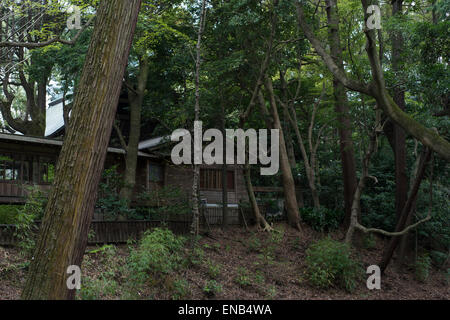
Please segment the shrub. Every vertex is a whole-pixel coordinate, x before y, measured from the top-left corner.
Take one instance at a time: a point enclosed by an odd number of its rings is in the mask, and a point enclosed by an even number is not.
[[[169,229],[165,229],[157,228],[152,231],[146,231],[137,249],[131,252],[130,257],[130,262],[137,267],[136,271],[146,271],[168,273],[175,269],[181,258],[181,251],[185,242],[185,238],[175,236]]]
[[[257,253],[261,252],[261,243],[260,239],[255,235],[257,234],[252,234],[248,241],[248,251],[251,252],[257,252]]]
[[[18,212],[22,207],[21,206],[11,205],[0,205],[0,224],[11,225],[15,224],[17,220],[17,216]]]
[[[201,247],[195,246],[190,252],[188,256],[188,263],[193,266],[200,266],[204,260],[204,257],[205,253]]]
[[[35,223],[37,219],[42,219],[47,202],[47,197],[36,187],[34,188],[30,188],[27,197],[25,205],[19,209],[15,220],[16,229],[14,234],[18,241],[18,246],[21,250],[21,254],[25,256],[31,255],[34,249],[37,235],[37,229]]]
[[[172,299],[175,300],[181,300],[186,299],[190,296],[190,291],[188,282],[184,279],[177,279],[173,281],[173,282],[171,290],[173,292],[172,295]]]
[[[177,187],[165,187],[161,189],[139,194],[138,199],[145,206],[137,208],[137,213],[144,219],[167,221],[172,216],[187,214],[191,213],[191,207],[189,198],[187,194]]]
[[[264,244],[260,248],[260,253],[258,256],[264,266],[265,265],[273,264],[275,258],[276,252],[280,245],[280,244],[284,238],[285,232],[283,228],[279,228],[271,232],[269,237],[265,240]]]
[[[186,240],[182,237],[178,237],[169,230],[157,228],[152,231],[146,231],[137,248],[131,250],[127,263],[127,267],[130,274],[130,278],[133,283],[138,286],[147,282],[158,282],[171,272],[178,269],[182,265],[183,259],[182,250]]]
[[[427,254],[421,254],[417,259],[415,265],[415,275],[417,280],[421,282],[426,282],[429,276],[430,271],[431,267],[431,259],[429,255]]]
[[[211,279],[215,279],[220,275],[221,269],[221,265],[219,264],[215,264],[210,260],[207,261],[208,267],[208,275],[209,275]]]
[[[325,238],[311,245],[307,251],[306,262],[308,278],[313,285],[319,288],[324,289],[334,286],[342,288],[350,292],[352,292],[356,286],[357,281],[360,280],[363,274],[363,269],[359,263],[352,259],[350,247],[347,244],[336,241],[329,238]]]
[[[368,250],[371,250],[375,248],[376,246],[376,240],[375,236],[371,233],[364,235],[363,240],[363,247]]]
[[[77,298],[83,300],[94,300],[115,298],[120,296],[120,285],[116,279],[120,277],[120,271],[124,261],[117,253],[117,248],[112,245],[105,245],[103,246],[89,251],[83,262],[83,267],[89,268],[93,268],[94,266],[91,259],[91,255],[96,255],[99,261],[98,262],[102,269],[97,272],[91,272],[87,275],[83,276],[83,280],[81,290],[77,292]]]
[[[320,209],[314,208],[300,208],[300,214],[303,221],[317,231],[323,232],[325,231],[329,232],[337,229],[343,220],[344,216],[343,212],[338,210],[331,210],[324,207],[320,207]]]
[[[214,280],[210,280],[208,281],[207,281],[203,289],[203,291],[208,297],[212,297],[221,292],[222,290],[222,285],[221,285]]]
[[[99,184],[98,199],[95,208],[96,212],[103,215],[105,220],[116,220],[119,218],[127,218],[131,216],[135,213],[135,210],[129,208],[129,205],[126,199],[120,199],[120,191],[123,186],[123,180],[121,175],[117,171],[117,166],[113,166],[110,168],[103,171],[101,184]]]
[[[252,280],[251,276],[249,272],[246,268],[241,267],[237,269],[237,275],[235,278],[235,282],[241,286],[242,287],[249,286],[252,284]]]

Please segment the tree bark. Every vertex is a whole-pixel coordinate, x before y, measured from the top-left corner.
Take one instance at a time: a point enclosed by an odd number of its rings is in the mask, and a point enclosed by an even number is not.
[[[196,48],[196,61],[195,84],[195,117],[194,121],[196,122],[200,120],[200,79],[201,57],[201,42],[203,34],[206,15],[206,0],[203,0],[201,8],[199,25],[198,38]],[[193,174],[192,198],[193,208],[193,219],[191,229],[191,233],[194,239],[199,233],[199,218],[200,214],[199,209],[199,186],[200,166],[194,163]],[[195,145],[194,148],[195,151]]]
[[[397,232],[400,230],[404,229],[410,219],[415,207],[417,197],[420,186],[425,174],[427,164],[431,158],[431,151],[428,147],[422,155],[422,157],[413,187],[397,223],[395,230]],[[393,237],[390,241],[388,246],[384,253],[381,261],[379,264],[382,274],[385,271],[391,260],[395,250],[400,242],[401,237]]]
[[[357,186],[356,167],[351,127],[346,89],[338,79],[334,75],[333,81],[335,108],[340,126],[338,129],[340,140],[340,148],[343,182],[344,191],[345,219],[344,224],[348,227],[351,217],[353,198]],[[336,0],[326,0],[329,31],[329,39],[331,55],[338,67],[344,69],[339,30],[339,20],[338,9]]]
[[[225,228],[228,226],[228,166],[225,160],[222,165],[222,227]],[[225,104],[222,98],[221,100],[221,125],[222,133],[223,137],[226,137],[226,121]],[[226,150],[226,139],[223,139],[223,150]]]
[[[282,180],[284,192],[286,210],[289,223],[291,226],[301,231],[299,216],[299,208],[296,197],[295,189],[295,185],[285,143],[284,135],[279,116],[271,79],[266,76],[265,81],[265,86],[268,92],[271,109],[271,113],[273,118],[273,124],[274,128],[279,130],[280,141],[279,145],[280,151],[280,165],[282,173]]]
[[[138,149],[140,137],[140,132],[142,107],[147,85],[149,70],[147,57],[140,57],[139,75],[138,77],[136,90],[129,88],[128,93],[130,104],[130,129],[128,143],[125,149],[126,153],[125,162],[125,170],[123,175],[124,185],[120,192],[120,198],[126,200],[129,206],[131,204],[133,193],[136,183],[136,170],[138,158]]]
[[[256,224],[258,228],[262,227],[264,231],[271,231],[273,230],[271,226],[270,226],[262,215],[259,209],[251,180],[251,178],[250,165],[246,162],[245,166],[244,167],[244,177],[246,185],[247,192],[249,197],[249,201],[253,212],[255,217]]]
[[[113,122],[117,107],[124,73],[142,0],[102,0],[99,6],[96,23],[74,103],[73,115],[70,124],[70,129],[62,147],[57,167],[54,185],[50,193],[35,252],[22,296],[23,299],[74,299],[75,290],[69,290],[66,283],[67,278],[66,269],[72,265],[81,266],[86,245],[89,227],[92,219],[98,186],[101,176]]]
[[[393,134],[394,146],[393,150],[395,155],[395,180],[396,184],[395,203],[397,222],[401,215],[407,199],[408,187],[408,180],[406,170],[406,136],[404,130],[399,126],[393,123]],[[393,31],[391,35],[392,47],[392,68],[395,74],[399,74],[402,69],[402,58],[404,43],[401,31]],[[397,85],[394,90],[393,97],[394,102],[398,105],[401,110],[405,111],[406,104],[405,101],[405,93],[403,87],[399,85]],[[394,16],[403,14],[403,0],[392,0],[392,15]],[[402,246],[406,248],[406,242],[409,236],[408,234],[402,237],[401,241],[403,244]],[[396,77],[400,82],[402,78]]]

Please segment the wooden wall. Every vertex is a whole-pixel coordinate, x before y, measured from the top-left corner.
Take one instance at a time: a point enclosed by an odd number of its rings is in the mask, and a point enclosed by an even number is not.
[[[192,191],[193,176],[192,167],[183,165],[177,166],[169,164],[166,164],[165,169],[165,178],[164,185],[167,186],[169,185],[178,187],[185,191],[189,196]],[[243,170],[240,166],[235,166],[234,168],[235,180],[235,190],[228,192],[228,202],[237,204],[241,201],[248,201],[248,196],[245,185]],[[206,198],[208,203],[215,204],[222,203],[222,190],[204,190],[200,189],[200,194],[201,198]],[[210,166],[202,165],[201,168],[218,169],[222,167],[212,165]]]

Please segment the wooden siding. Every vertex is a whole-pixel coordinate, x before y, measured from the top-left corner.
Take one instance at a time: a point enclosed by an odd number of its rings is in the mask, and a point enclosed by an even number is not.
[[[176,186],[186,191],[186,193],[190,195],[192,191],[193,175],[192,168],[188,166],[176,166],[167,164],[165,169],[166,173],[165,186]],[[248,201],[248,195],[246,190],[242,166],[234,166],[235,182],[235,190],[228,192],[228,202],[237,204],[241,201]],[[216,204],[222,203],[222,190],[204,190],[200,189],[200,197],[206,199],[207,203]],[[215,165],[208,166],[204,165],[200,168],[219,169],[222,167]],[[233,167],[229,168],[233,170]]]

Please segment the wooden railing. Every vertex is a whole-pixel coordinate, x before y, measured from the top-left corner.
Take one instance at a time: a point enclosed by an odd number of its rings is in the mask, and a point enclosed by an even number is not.
[[[93,245],[107,243],[125,243],[129,240],[138,240],[146,230],[152,229],[163,225],[162,221],[93,221],[92,223],[88,240],[88,244]],[[0,246],[12,246],[17,244],[17,240],[14,235],[16,228],[14,225],[0,225]],[[168,221],[165,223],[170,230],[177,234],[184,234],[189,232],[190,221],[177,220],[179,221]]]
[[[161,220],[147,221],[126,220],[128,221],[93,221],[90,228],[90,234],[88,240],[88,244],[93,245],[107,243],[125,243],[131,239],[138,240],[145,231],[156,227],[165,226],[176,234],[187,234],[190,230],[192,219],[190,215],[174,215]],[[14,235],[16,228],[14,225],[0,225],[0,246],[11,246],[17,244],[17,240]],[[222,223],[222,208],[205,208],[207,221],[209,226],[218,225]],[[237,225],[242,223],[239,213],[239,209],[229,208],[229,223],[232,225]],[[200,219],[203,224],[205,219]],[[39,222],[36,227],[39,228]]]

